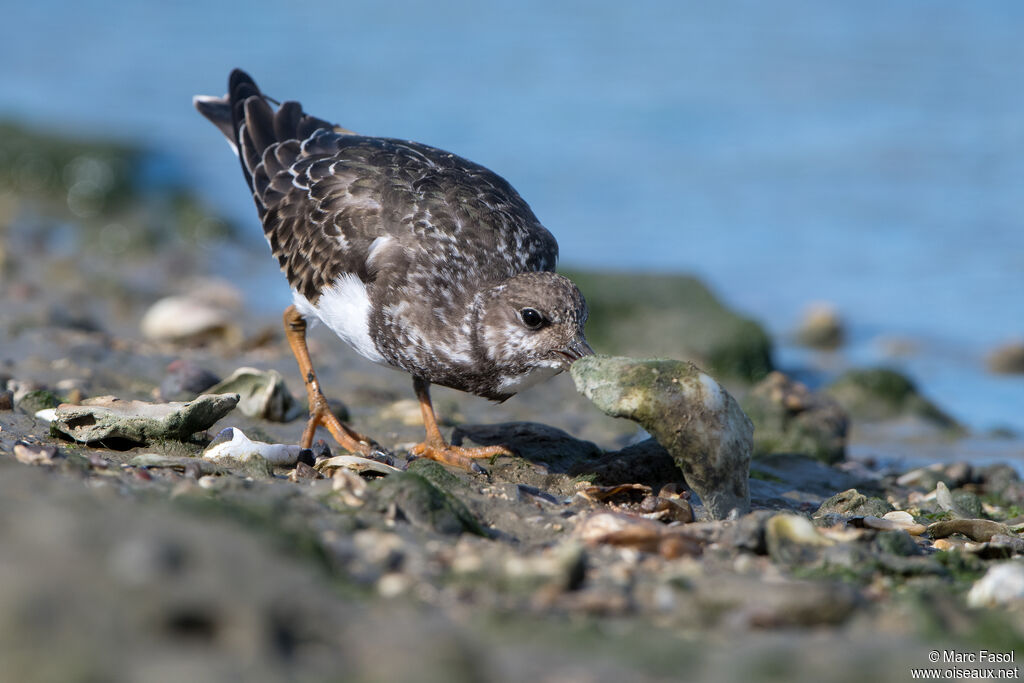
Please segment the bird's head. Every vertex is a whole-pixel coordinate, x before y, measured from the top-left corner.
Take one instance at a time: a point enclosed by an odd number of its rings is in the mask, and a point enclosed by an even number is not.
[[[484,355],[504,379],[499,380],[512,394],[528,385],[567,369],[577,359],[594,353],[584,337],[584,327],[588,314],[586,303],[579,289],[567,278],[552,272],[530,272],[517,275],[485,291],[480,303],[478,337]]]

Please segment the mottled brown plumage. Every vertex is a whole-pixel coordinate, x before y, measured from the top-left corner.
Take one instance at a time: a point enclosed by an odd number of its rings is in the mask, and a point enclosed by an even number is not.
[[[367,358],[406,370],[424,382],[438,383],[501,401],[534,381],[559,371],[579,355],[589,352],[582,333],[587,307],[576,286],[554,272],[558,245],[517,192],[500,176],[459,156],[414,142],[358,135],[303,112],[299,103],[285,102],[275,109],[247,74],[237,70],[231,74],[227,97],[196,97],[196,107],[225,134],[237,150],[272,252],[291,285],[296,309],[302,316],[319,318]]]

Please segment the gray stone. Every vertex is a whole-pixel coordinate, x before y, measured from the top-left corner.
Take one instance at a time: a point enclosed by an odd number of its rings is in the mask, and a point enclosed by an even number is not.
[[[815,518],[823,517],[829,514],[835,514],[847,516],[867,516],[882,517],[893,510],[892,506],[887,502],[879,498],[872,498],[860,493],[855,489],[848,489],[833,496],[824,502],[814,514]]]
[[[773,561],[786,565],[804,565],[817,564],[823,561],[825,549],[834,545],[834,541],[820,534],[811,521],[803,516],[783,513],[774,516],[767,520],[765,528],[765,542],[768,553]]]
[[[461,501],[436,486],[422,476],[409,472],[400,472],[381,479],[376,486],[376,493],[380,508],[393,510],[414,526],[426,530],[447,535],[456,535],[466,531],[481,535],[485,535],[479,523]]]
[[[661,359],[641,360],[623,357],[589,356],[574,363],[570,371],[578,389],[606,413],[614,417],[626,417],[639,423],[672,455],[689,485],[700,497],[709,514],[716,519],[726,518],[734,509],[741,515],[750,509],[748,477],[753,440],[753,425],[736,402],[716,381],[689,362]]]
[[[187,441],[196,433],[207,429],[234,409],[239,399],[237,394],[205,394],[192,401],[155,404],[139,401],[126,401],[110,396],[88,399],[77,405],[63,404],[57,408],[54,419],[51,423],[51,432],[69,437],[81,443],[93,443],[111,440],[124,440],[144,444],[166,440]]]
[[[982,578],[975,582],[967,595],[967,604],[972,607],[993,607],[1017,604],[1024,604],[1024,563],[1017,561],[1011,561],[992,566]]]
[[[165,468],[182,470],[195,469],[200,475],[217,474],[225,474],[228,470],[215,463],[199,458],[169,456],[152,453],[144,453],[132,458],[130,464],[136,467],[159,468]]]
[[[874,540],[874,543],[881,552],[903,557],[920,555],[924,552],[914,539],[908,532],[901,530],[879,531]]]
[[[845,333],[843,322],[835,308],[831,305],[823,302],[819,302],[810,306],[806,309],[794,335],[797,342],[803,346],[825,350],[835,350],[843,344]]]
[[[754,440],[755,455],[782,453],[803,454],[828,463],[844,460],[848,426],[848,416],[835,400],[826,395],[809,391],[807,387],[779,372],[773,372],[749,392],[742,402],[742,407],[755,425]]]
[[[888,420],[903,417],[914,417],[941,429],[957,431],[960,427],[957,422],[919,392],[915,384],[906,376],[896,371],[882,368],[854,369],[845,373],[824,390],[834,397],[853,418],[868,421]]]

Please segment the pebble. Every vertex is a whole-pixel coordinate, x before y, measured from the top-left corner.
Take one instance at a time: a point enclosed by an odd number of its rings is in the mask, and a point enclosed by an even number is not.
[[[1024,563],[1016,562],[1004,562],[991,567],[983,577],[972,586],[967,595],[967,604],[972,607],[994,607],[1003,606],[1024,601]]]
[[[61,456],[56,446],[48,445],[29,444],[20,440],[14,446],[13,450],[16,459],[23,464],[30,465],[41,465],[48,466],[56,464],[56,460]]]
[[[142,333],[147,338],[155,341],[183,343],[188,342],[198,342],[213,338],[226,338],[239,335],[233,323],[231,313],[221,306],[188,296],[171,296],[159,300],[150,307],[143,316],[140,325]]]
[[[702,551],[702,544],[700,540],[684,531],[685,527],[670,527],[656,521],[642,517],[613,512],[599,512],[589,516],[577,525],[576,533],[583,542],[592,546],[605,544],[634,549],[645,552],[658,553],[667,558],[674,558],[686,555],[699,555]]]
[[[987,367],[991,372],[1001,374],[1024,374],[1024,340],[1015,340],[994,349],[986,358]]]
[[[816,349],[833,350],[841,346],[844,340],[845,334],[844,325],[834,305],[826,302],[816,302],[809,305],[805,311],[796,331],[795,338],[799,344]]]
[[[220,382],[220,378],[212,372],[187,359],[178,359],[173,361],[168,365],[157,393],[159,399],[163,401],[190,400],[205,392],[211,387]]]

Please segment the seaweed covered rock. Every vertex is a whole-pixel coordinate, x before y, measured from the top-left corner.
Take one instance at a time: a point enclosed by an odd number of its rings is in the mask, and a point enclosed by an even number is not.
[[[126,143],[56,134],[53,129],[35,130],[10,122],[0,122],[0,195],[6,191],[21,205],[50,220],[37,221],[44,228],[69,218],[78,224],[79,246],[85,249],[149,250],[155,244],[165,244],[181,237],[197,242],[233,236],[235,230],[226,220],[214,214],[196,193],[186,188],[184,173],[172,157]],[[161,173],[152,172],[159,166]]]
[[[722,519],[735,510],[742,514],[750,510],[749,468],[753,445],[753,425],[733,398],[712,378],[698,369],[693,363],[662,359],[637,359],[607,356],[588,356],[574,363],[570,371],[578,389],[608,415],[634,420],[647,430],[672,456],[690,486],[700,497],[712,517]]]
[[[759,380],[773,369],[771,339],[760,324],[729,309],[697,278],[677,275],[622,274],[574,272],[569,274],[586,296],[591,315],[587,327],[587,336],[593,346],[617,354],[627,354],[639,357],[679,357],[691,360],[720,376],[752,381]]]
[[[792,453],[806,455],[827,463],[834,463],[844,459],[847,439],[848,419],[845,412],[834,399],[819,393],[813,393],[804,385],[779,372],[773,372],[749,392],[742,402],[743,408],[755,425],[754,446],[756,456],[777,453]]]
[[[904,417],[916,417],[941,429],[954,430],[960,428],[957,422],[919,392],[916,386],[908,377],[894,370],[882,368],[849,370],[826,388],[826,392],[837,400],[854,418],[871,421],[879,421]]]

